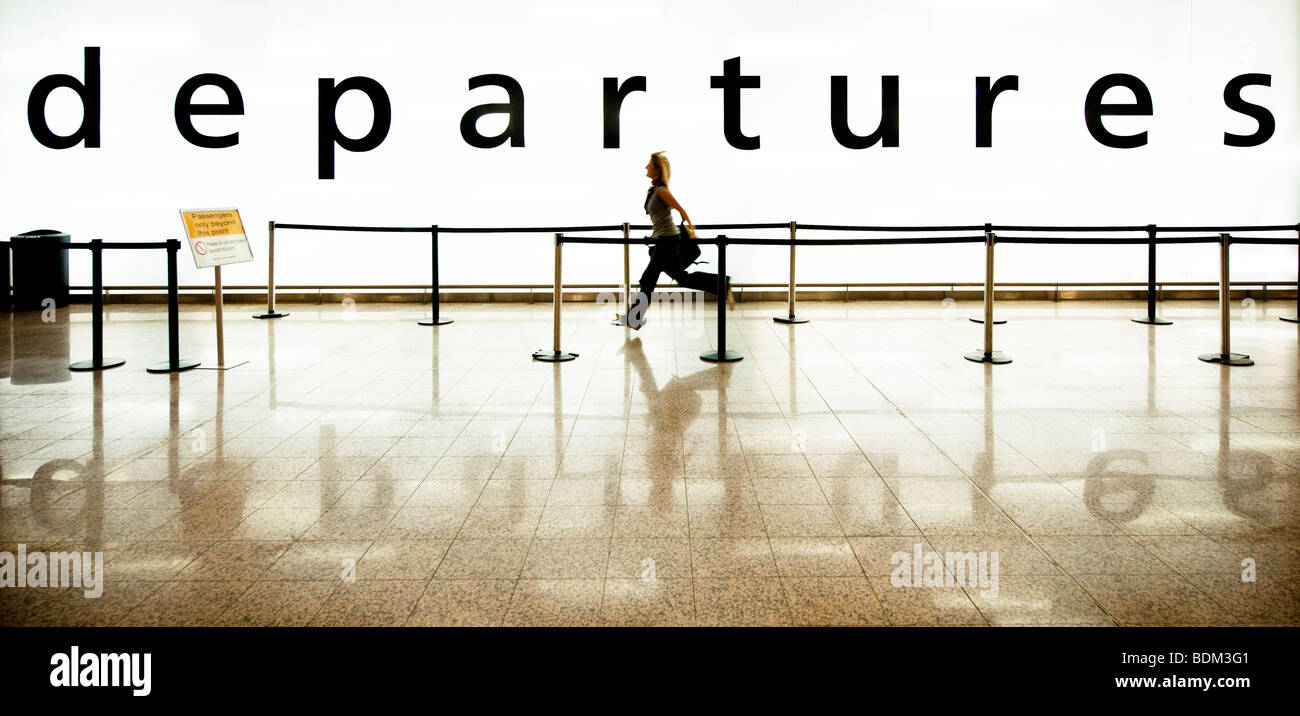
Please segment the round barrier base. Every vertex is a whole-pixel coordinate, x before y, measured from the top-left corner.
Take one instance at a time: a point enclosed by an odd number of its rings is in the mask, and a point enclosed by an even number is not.
[[[964,358],[969,361],[975,362],[997,364],[1004,364],[1012,362],[1011,358],[1000,351],[986,352],[982,350],[977,350],[964,355]]]
[[[1248,355],[1235,353],[1224,354],[1220,353],[1206,353],[1198,356],[1199,360],[1212,363],[1218,363],[1223,365],[1236,366],[1247,366],[1254,365],[1254,361],[1250,359]]]
[[[1153,316],[1142,316],[1140,317],[1132,318],[1131,321],[1137,323],[1151,325],[1171,325],[1173,321],[1159,317]]]
[[[170,361],[163,361],[152,364],[147,367],[147,372],[152,373],[161,373],[180,372],[192,369],[199,366],[201,362],[187,359],[181,359],[177,365],[173,366]]]
[[[717,350],[701,353],[699,357],[703,360],[709,362],[718,363],[733,362],[742,360],[744,358],[739,353],[732,351],[726,351],[720,354]]]
[[[1293,323],[1300,323],[1300,316],[1281,316],[1280,320]]]
[[[126,362],[125,359],[112,357],[113,358],[104,358],[102,364],[96,365],[93,359],[75,362],[69,365],[69,369],[78,372],[109,369],[121,366]]]
[[[983,324],[985,319],[972,317],[967,320],[971,321],[971,322]],[[993,323],[995,325],[1001,325],[1007,322],[1005,319],[998,319],[994,318]]]
[[[424,326],[433,326],[450,324],[454,322],[454,319],[440,318],[436,321],[431,318],[418,320],[418,324]]]
[[[258,319],[266,319],[279,318],[290,315],[289,313],[273,312],[264,312],[257,314],[253,314],[252,317]]]
[[[532,354],[533,359],[545,362],[566,362],[577,358],[579,354],[560,351],[540,350]]]
[[[810,319],[792,315],[791,316],[779,317],[774,317],[773,321],[778,323],[787,324],[801,324],[808,323]]]

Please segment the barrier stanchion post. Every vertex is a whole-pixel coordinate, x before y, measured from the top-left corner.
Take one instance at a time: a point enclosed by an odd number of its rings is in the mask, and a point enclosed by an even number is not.
[[[986,319],[991,320],[995,324],[1005,324],[1007,320],[1001,319],[992,319],[991,315],[986,311],[984,315],[975,317],[970,317],[969,320],[976,323],[985,323]],[[992,233],[992,227],[991,223],[986,222],[985,226],[986,238]]]
[[[786,324],[798,324],[807,323],[809,319],[798,317],[795,312],[796,294],[796,247],[795,243],[797,226],[796,222],[792,221],[789,223],[790,235],[789,266],[789,275],[787,305],[787,315],[783,317],[779,316],[772,319],[776,322]]]
[[[1298,250],[1297,279],[1297,315],[1285,316],[1280,317],[1281,320],[1293,323],[1300,323],[1300,246],[1297,246]],[[1300,238],[1300,224],[1297,224],[1295,228],[1298,238]]]
[[[108,369],[125,364],[125,358],[105,358],[103,354],[103,296],[102,263],[103,243],[102,239],[93,239],[89,242],[92,261],[92,359],[72,363],[69,368],[74,371],[87,371]]]
[[[631,310],[632,298],[630,279],[630,243],[624,243],[623,248],[623,282],[622,286],[623,294],[623,315],[627,316]],[[630,224],[625,222],[622,227],[624,241],[630,241]]]
[[[739,353],[726,350],[726,317],[727,313],[726,296],[727,292],[726,261],[726,249],[727,237],[720,234],[717,238],[718,258],[717,291],[717,335],[716,350],[701,353],[700,357],[703,361],[718,363],[739,361],[743,358]]]
[[[181,243],[178,239],[167,240],[168,292],[168,328],[169,356],[168,360],[149,365],[146,370],[151,373],[168,373],[188,370],[199,366],[200,362],[181,358],[179,346],[179,298],[177,256]]]
[[[996,235],[986,227],[986,267],[984,287],[984,317],[980,322],[984,324],[984,337],[982,350],[973,351],[964,355],[965,359],[975,362],[998,364],[1011,363],[1011,357],[993,349],[993,325],[998,322],[993,320],[994,288],[994,248],[996,241]]]
[[[1157,228],[1154,224],[1149,224],[1147,228],[1148,236],[1148,255],[1147,259],[1148,265],[1147,292],[1147,312],[1145,316],[1130,319],[1138,323],[1152,325],[1171,325],[1172,321],[1156,316],[1156,298],[1157,294],[1156,281],[1156,260],[1157,246],[1156,242]]]
[[[231,364],[226,363],[224,345],[224,295],[222,273],[222,265],[213,266],[214,274],[213,295],[215,314],[217,350],[217,363],[209,369],[220,371],[228,370],[246,364],[247,360]]]
[[[221,369],[226,367],[224,351],[224,335],[223,316],[224,300],[221,271],[221,265],[214,266],[214,284],[213,293],[216,322],[217,354],[217,368]]]
[[[440,318],[440,286],[439,263],[439,234],[437,225],[432,225],[431,229],[431,318],[419,320],[419,325],[430,326],[446,325],[452,323],[454,319]]]
[[[579,354],[560,351],[561,323],[562,283],[562,247],[563,239],[561,233],[555,233],[554,262],[553,297],[553,349],[549,351],[545,350],[538,350],[532,354],[533,359],[547,362],[566,362],[576,358]]]
[[[1221,348],[1219,352],[1202,354],[1197,357],[1202,361],[1234,366],[1247,366],[1255,364],[1248,355],[1230,352],[1230,311],[1231,307],[1229,257],[1230,235],[1223,232],[1220,236],[1220,312]]]
[[[275,243],[274,239],[275,229],[275,221],[271,219],[268,223],[268,249],[267,256],[268,268],[267,291],[267,308],[264,313],[253,314],[253,318],[264,319],[269,319],[283,317],[290,314],[276,312],[275,301],[274,264],[275,256]]]

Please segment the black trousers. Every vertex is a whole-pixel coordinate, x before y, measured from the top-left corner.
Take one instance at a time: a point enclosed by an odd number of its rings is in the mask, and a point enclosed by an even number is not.
[[[665,273],[683,287],[717,295],[717,274],[701,271],[689,272],[685,269],[691,264],[680,253],[678,239],[673,238],[654,244],[650,251],[650,260],[639,281],[639,291],[626,318],[630,325],[642,326],[661,273]]]

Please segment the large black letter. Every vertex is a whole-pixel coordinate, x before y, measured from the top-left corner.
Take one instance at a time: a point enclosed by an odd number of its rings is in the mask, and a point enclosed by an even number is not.
[[[1244,87],[1254,85],[1271,86],[1271,75],[1256,73],[1235,76],[1225,87],[1223,95],[1225,104],[1229,109],[1250,116],[1258,122],[1258,130],[1252,135],[1237,135],[1224,132],[1224,144],[1228,146],[1241,147],[1251,147],[1261,145],[1270,139],[1275,130],[1275,119],[1267,108],[1244,101],[1241,97],[1241,91]]]
[[[460,126],[462,137],[469,144],[477,148],[491,148],[499,146],[509,139],[512,147],[525,147],[524,120],[524,98],[522,89],[518,82],[508,75],[488,74],[469,78],[469,90],[488,85],[495,85],[503,88],[508,92],[509,103],[484,104],[472,108],[463,115]],[[501,134],[491,137],[484,136],[477,131],[476,123],[481,117],[495,113],[505,113],[509,115],[509,121],[506,128]]]
[[[240,137],[238,132],[220,136],[204,135],[195,128],[192,122],[193,115],[241,115],[245,112],[242,95],[236,84],[228,77],[220,74],[206,73],[192,77],[183,84],[177,94],[174,111],[176,126],[183,137],[190,143],[203,148],[226,148],[237,145]],[[209,84],[219,88],[226,94],[227,102],[223,104],[196,104],[192,102],[193,95],[198,88]]]
[[[386,137],[391,125],[391,106],[389,98],[383,87],[376,80],[366,77],[351,77],[336,85],[333,78],[318,78],[318,179],[334,179],[334,143],[350,152],[367,152],[379,146]],[[374,115],[371,128],[363,137],[356,139],[345,136],[338,128],[336,118],[337,101],[350,90],[358,90],[366,94],[372,105]]]
[[[83,141],[86,148],[100,148],[100,115],[101,93],[99,47],[84,47],[85,84],[70,75],[59,74],[47,76],[38,81],[30,93],[28,105],[28,123],[34,138],[44,146],[55,149],[68,149]],[[49,94],[55,89],[61,87],[70,88],[78,94],[83,106],[83,121],[75,132],[67,136],[56,135],[46,123],[45,109]]]
[[[1096,141],[1111,148],[1135,148],[1147,144],[1147,131],[1132,135],[1116,135],[1106,130],[1100,118],[1105,115],[1133,115],[1150,116],[1153,112],[1152,98],[1146,85],[1137,77],[1131,75],[1118,73],[1105,76],[1092,85],[1085,100],[1085,121],[1088,129]],[[1123,86],[1131,90],[1135,96],[1135,104],[1103,104],[1102,100],[1106,92],[1110,89]]]
[[[620,144],[620,112],[623,99],[633,91],[646,91],[646,76],[634,76],[619,85],[617,78],[603,78],[603,148],[618,148]]]
[[[759,149],[760,143],[759,136],[749,137],[744,134],[741,128],[740,113],[740,89],[745,88],[760,88],[760,76],[741,76],[740,71],[740,57],[724,60],[724,74],[720,76],[711,76],[710,88],[720,88],[724,90],[724,135],[728,143],[735,148],[749,150]]]
[[[990,86],[990,77],[984,76],[977,77],[976,84],[976,147],[992,147],[992,113],[994,102],[1000,93],[1006,91],[1018,91],[1018,75],[1011,75],[1001,77]]]
[[[831,123],[834,136],[842,146],[853,149],[862,149],[870,147],[883,140],[883,147],[899,147],[899,76],[883,76],[881,84],[881,119],[874,133],[864,137],[854,134],[849,127],[847,117],[847,76],[831,76]]]

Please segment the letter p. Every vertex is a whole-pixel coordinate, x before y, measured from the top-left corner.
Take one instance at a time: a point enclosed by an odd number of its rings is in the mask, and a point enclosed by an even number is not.
[[[336,85],[333,78],[318,78],[318,179],[335,179],[334,150],[335,144],[350,152],[366,152],[378,147],[385,139],[390,128],[392,115],[390,100],[385,90],[376,80],[366,77],[350,77]],[[344,93],[355,89],[366,94],[372,105],[374,116],[370,129],[363,137],[355,138],[346,137],[338,127],[336,115],[337,103]]]

